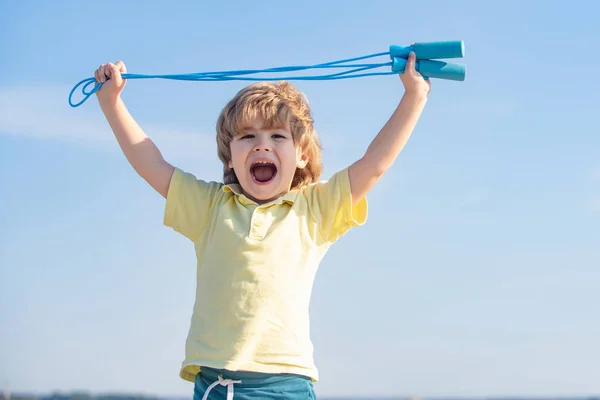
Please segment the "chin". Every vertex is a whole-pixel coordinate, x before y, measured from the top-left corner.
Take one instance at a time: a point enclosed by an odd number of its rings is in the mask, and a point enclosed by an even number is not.
[[[255,200],[262,202],[267,202],[273,200],[288,191],[286,188],[282,187],[281,183],[279,179],[275,179],[267,183],[257,182],[251,177],[246,181],[246,185],[243,186],[244,191]]]

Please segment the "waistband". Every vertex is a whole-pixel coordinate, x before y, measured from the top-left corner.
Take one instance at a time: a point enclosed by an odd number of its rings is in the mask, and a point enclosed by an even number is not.
[[[297,379],[312,381],[309,377],[301,375],[284,373],[278,374],[263,373],[247,371],[233,371],[222,369],[218,369],[207,367],[201,367],[200,374],[202,377],[210,381],[218,381],[220,376],[224,379],[235,381],[241,381],[242,386],[263,386],[269,384],[276,384]]]

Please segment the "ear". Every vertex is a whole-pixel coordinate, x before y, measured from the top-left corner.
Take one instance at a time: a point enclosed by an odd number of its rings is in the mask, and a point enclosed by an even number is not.
[[[233,168],[232,162],[230,159],[228,163],[228,168],[231,169]]]
[[[297,168],[303,169],[304,168],[305,168],[308,162],[308,157],[307,155],[302,153],[298,153],[297,162]]]

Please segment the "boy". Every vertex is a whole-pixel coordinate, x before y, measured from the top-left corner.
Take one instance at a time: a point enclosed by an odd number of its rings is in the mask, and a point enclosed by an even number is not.
[[[194,242],[197,256],[197,293],[180,376],[194,383],[194,400],[232,398],[240,399],[315,399],[312,382],[318,380],[310,337],[308,312],[313,280],[319,263],[330,246],[351,228],[365,223],[367,215],[366,195],[392,164],[409,138],[424,108],[430,89],[430,82],[415,71],[415,56],[411,53],[404,73],[400,77],[406,91],[396,110],[360,159],[325,182],[318,182],[322,170],[321,151],[308,103],[302,94],[287,82],[254,84],[240,91],[222,111],[217,123],[218,154],[224,166],[224,183],[202,181],[168,163],[128,112],[119,95],[126,84],[120,75],[127,70],[122,62],[103,64],[95,72],[96,80],[104,84],[97,94],[98,100],[122,150],[135,171],[166,199],[164,223]]]

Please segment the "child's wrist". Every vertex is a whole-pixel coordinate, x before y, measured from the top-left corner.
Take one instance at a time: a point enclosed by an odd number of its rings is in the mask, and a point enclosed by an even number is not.
[[[423,103],[427,101],[428,95],[427,93],[421,90],[406,90],[403,97],[406,101],[409,101],[416,104]]]
[[[118,94],[114,96],[99,96],[98,98],[101,108],[112,107],[116,107],[119,102],[121,101],[121,97],[120,94]]]

